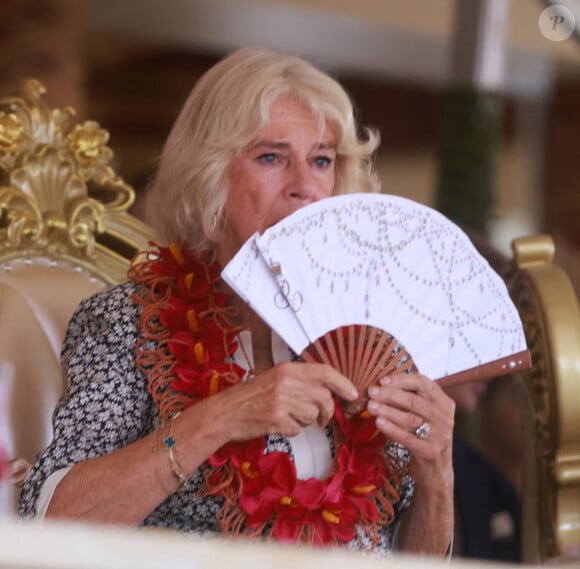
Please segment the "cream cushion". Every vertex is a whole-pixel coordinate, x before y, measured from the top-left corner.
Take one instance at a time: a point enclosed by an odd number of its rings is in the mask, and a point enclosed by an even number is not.
[[[76,307],[82,299],[103,289],[106,285],[102,280],[93,277],[88,271],[64,261],[55,262],[45,258],[6,261],[0,268],[0,362],[7,362],[12,372],[8,395],[8,416],[5,424],[2,443],[10,457],[25,459],[29,463],[34,463],[36,455],[50,442],[52,435],[52,414],[56,404],[67,384],[60,366],[60,350],[68,323]]]

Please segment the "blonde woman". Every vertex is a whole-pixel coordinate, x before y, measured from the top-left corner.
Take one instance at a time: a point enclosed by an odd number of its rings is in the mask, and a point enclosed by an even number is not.
[[[347,420],[336,401],[352,401],[359,395],[348,379],[329,366],[301,362],[247,305],[237,299],[219,278],[220,270],[255,231],[263,231],[297,209],[330,196],[351,191],[379,191],[371,162],[379,137],[371,129],[359,130],[348,95],[336,81],[299,58],[253,49],[241,49],[216,64],[195,85],[168,138],[150,196],[151,220],[161,238],[157,248],[132,266],[130,281],[82,302],[70,323],[61,358],[70,385],[54,416],[54,440],[31,471],[21,495],[22,515],[135,525],[151,525],[200,534],[222,534],[386,552],[396,549],[442,556],[448,550],[453,530],[453,482],[451,452],[454,404],[435,383],[415,372],[385,379],[371,391],[367,412]]]

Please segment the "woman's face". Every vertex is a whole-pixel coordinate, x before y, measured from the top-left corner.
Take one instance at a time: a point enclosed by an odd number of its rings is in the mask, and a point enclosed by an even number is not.
[[[269,119],[258,140],[233,157],[229,171],[229,190],[223,239],[218,249],[218,260],[223,264],[230,260],[245,241],[257,231],[261,232],[303,206],[332,195],[335,183],[336,138],[331,128],[327,125],[321,134],[317,118],[304,106],[288,97],[282,96],[275,100],[270,110]]]

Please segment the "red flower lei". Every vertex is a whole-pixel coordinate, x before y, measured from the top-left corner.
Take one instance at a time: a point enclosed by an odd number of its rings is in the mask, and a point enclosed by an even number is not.
[[[394,521],[393,501],[400,499],[390,480],[395,477],[400,480],[402,473],[391,465],[384,454],[385,437],[375,427],[373,418],[366,411],[347,419],[339,402],[335,400],[334,427],[336,454],[331,472],[326,479],[298,480],[295,466],[289,455],[280,451],[266,453],[266,441],[264,437],[242,443],[228,443],[204,462],[205,487],[199,492],[204,495],[220,495],[226,498],[217,518],[225,533],[258,537],[269,535],[279,540],[293,542],[300,541],[317,544],[346,543],[353,539],[357,531],[364,532],[376,544],[380,527]],[[203,255],[192,255],[174,245],[146,253],[146,258],[134,261],[130,273],[131,278],[143,286],[132,298],[143,307],[141,322],[142,339],[137,344],[137,365],[148,376],[148,388],[162,418],[166,419],[178,411],[242,381],[246,371],[232,361],[237,346],[236,337],[240,330],[231,325],[226,295],[220,291],[220,267],[216,264],[207,263]]]

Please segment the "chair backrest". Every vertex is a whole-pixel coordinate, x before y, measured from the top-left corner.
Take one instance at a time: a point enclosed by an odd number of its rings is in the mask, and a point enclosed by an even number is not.
[[[556,558],[580,557],[580,310],[574,290],[565,272],[553,263],[555,249],[553,241],[548,235],[516,239],[512,244],[514,264],[509,283],[512,296],[520,312],[533,364],[531,370],[523,375],[526,403],[522,481],[522,520],[523,562],[536,563]]]
[[[13,371],[7,434],[3,434],[9,455],[33,462],[36,455],[50,440],[52,411],[65,386],[65,381],[59,365],[60,349],[68,322],[80,300],[110,285],[126,280],[130,260],[139,251],[145,249],[154,237],[149,227],[127,212],[134,200],[134,191],[115,172],[111,165],[113,154],[107,143],[109,134],[93,121],[75,123],[73,108],[51,109],[44,100],[45,87],[35,79],[24,82],[21,95],[0,99],[0,361],[8,361]]]

